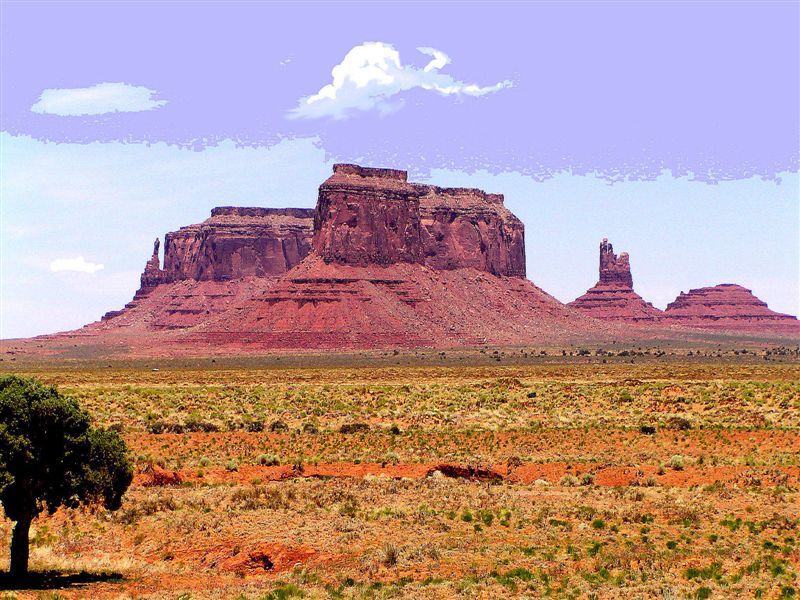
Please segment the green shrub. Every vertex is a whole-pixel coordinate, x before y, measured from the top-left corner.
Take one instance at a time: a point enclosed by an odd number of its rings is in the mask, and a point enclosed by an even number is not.
[[[580,482],[576,476],[568,473],[563,476],[559,481],[559,485],[566,487],[574,487],[578,486]]]
[[[258,464],[264,466],[276,466],[280,464],[278,457],[272,454],[260,454],[257,460]]]
[[[681,455],[673,455],[670,460],[670,467],[676,470],[682,470],[685,465],[685,458]]]

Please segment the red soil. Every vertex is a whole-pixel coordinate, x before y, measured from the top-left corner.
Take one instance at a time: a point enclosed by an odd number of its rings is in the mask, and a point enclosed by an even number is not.
[[[461,478],[472,481],[502,481],[527,485],[541,483],[549,485],[560,484],[565,475],[574,475],[579,481],[583,475],[591,473],[593,485],[608,487],[651,484],[670,487],[690,487],[698,485],[724,484],[741,487],[758,486],[800,486],[800,467],[697,466],[689,466],[679,469],[667,468],[659,475],[660,467],[652,465],[633,466],[623,465],[598,465],[594,463],[575,463],[554,462],[550,463],[528,463],[517,466],[506,464],[481,467],[443,463],[409,464],[351,463],[322,463],[295,468],[289,465],[270,467],[244,464],[234,471],[218,468],[208,468],[200,476],[197,470],[185,470],[180,472],[181,479],[186,482],[212,484],[241,484],[283,480],[302,477],[337,478],[362,478],[367,476],[418,479],[434,476]],[[138,474],[133,481],[138,485],[153,485],[147,474]]]

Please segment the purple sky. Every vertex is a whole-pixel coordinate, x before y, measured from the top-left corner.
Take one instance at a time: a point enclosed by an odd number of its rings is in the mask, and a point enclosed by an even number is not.
[[[272,144],[280,136],[320,136],[326,150],[342,161],[366,156],[376,163],[408,165],[424,172],[431,168],[510,170],[544,176],[560,169],[652,178],[668,167],[677,176],[690,171],[700,178],[738,178],[798,169],[798,2],[758,3],[520,3],[516,4],[282,3],[90,3],[6,4],[3,9],[4,131],[60,141],[147,140],[197,145],[229,138],[248,144]],[[330,70],[351,48],[367,40],[393,43],[405,61],[422,66],[428,59],[414,49],[420,45],[442,49],[454,60],[446,69],[458,79],[485,85],[512,79],[514,87],[482,98],[452,99],[415,90],[406,95],[404,108],[388,118],[372,113],[342,121],[285,119],[286,111],[330,81]],[[30,108],[44,89],[81,87],[119,81],[151,88],[169,104],[151,112],[68,118],[32,113]]]
[[[471,185],[506,194],[506,204],[525,221],[529,278],[564,302],[574,299],[596,281],[597,244],[603,236],[630,253],[637,292],[662,308],[682,290],[725,282],[745,284],[777,310],[797,314],[800,300],[800,2],[625,2],[509,3],[3,2],[0,34],[2,203],[0,338],[75,328],[130,300],[155,236],[202,219],[217,205],[314,206],[317,188],[335,161],[408,169],[416,180],[445,185]]]

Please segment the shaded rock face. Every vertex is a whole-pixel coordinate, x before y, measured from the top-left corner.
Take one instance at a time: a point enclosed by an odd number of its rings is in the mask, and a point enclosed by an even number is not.
[[[628,253],[621,253],[618,257],[613,251],[613,246],[604,238],[600,243],[599,266],[599,281],[583,295],[568,304],[590,316],[606,320],[618,320],[633,323],[657,321],[663,313],[644,300],[634,291]]]
[[[526,277],[525,263],[524,227],[521,221],[504,206],[502,194],[488,194],[478,189],[456,188],[416,185],[420,195],[420,206],[425,264],[437,270],[451,269],[468,267],[498,275]]]
[[[370,264],[387,265],[397,263],[422,263],[424,256],[422,245],[418,191],[408,182],[406,171],[364,168],[353,165],[335,165],[333,175],[320,186],[317,208],[314,224],[313,250],[325,261],[356,266],[366,266]]]
[[[138,305],[139,301],[150,294],[160,284],[164,282],[164,273],[160,268],[159,251],[160,245],[160,241],[157,237],[154,242],[152,257],[147,262],[144,270],[140,278],[140,287],[136,292],[132,301],[125,305],[125,309],[108,311],[101,317],[101,321],[107,321],[123,314],[126,309],[130,309]]]
[[[664,314],[671,322],[696,327],[744,329],[775,326],[783,328],[795,329],[800,333],[797,317],[775,312],[768,308],[767,304],[756,297],[751,290],[735,284],[721,284],[711,287],[692,289],[687,293],[682,292],[666,309]]]
[[[320,188],[315,225],[314,250],[324,261],[358,266],[412,263],[424,264],[436,270],[472,268],[498,275],[525,277],[524,226],[503,204],[503,196],[465,188],[448,188],[408,183],[406,171],[364,168],[353,165],[334,165],[334,173]]]
[[[145,292],[150,290],[159,284],[162,280],[163,274],[160,268],[159,251],[160,245],[160,241],[157,237],[154,242],[153,252],[151,257],[146,264],[144,271],[141,276],[140,281],[140,292]]]
[[[189,279],[198,281],[209,280],[224,281],[252,276],[261,277],[281,275],[305,258],[311,247],[314,211],[310,209],[276,209],[260,208],[220,207],[212,210],[211,217],[202,223],[182,228],[165,236],[164,266],[160,281],[169,282]]]

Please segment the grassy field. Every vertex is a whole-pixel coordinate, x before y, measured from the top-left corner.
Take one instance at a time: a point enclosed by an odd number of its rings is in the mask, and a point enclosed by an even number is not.
[[[393,366],[388,359],[366,366],[300,366],[172,363],[101,366],[18,366],[12,371],[34,375],[78,398],[100,424],[120,429],[137,461],[137,475],[120,511],[63,511],[36,521],[32,535],[32,568],[42,571],[41,590],[7,591],[7,597],[306,598],[445,598],[558,597],[591,598],[795,598],[800,591],[800,365],[736,353],[728,357],[612,358],[497,361],[490,355],[470,362],[436,356]],[[3,520],[1,560],[6,560],[12,523]]]

